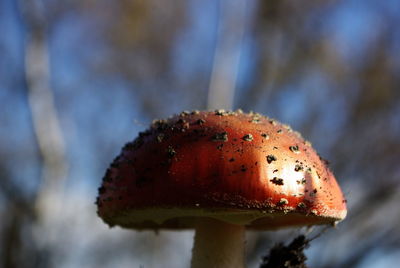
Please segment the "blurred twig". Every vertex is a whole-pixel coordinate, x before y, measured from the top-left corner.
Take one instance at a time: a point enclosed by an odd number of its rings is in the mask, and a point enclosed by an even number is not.
[[[46,204],[42,203],[47,195],[56,190],[59,186],[66,173],[67,167],[65,159],[64,142],[54,102],[54,97],[50,85],[50,74],[49,59],[46,36],[46,24],[40,7],[41,1],[23,1],[21,4],[21,10],[29,29],[26,45],[25,53],[25,68],[29,102],[33,123],[34,131],[43,161],[43,177],[37,200],[38,209],[42,214],[46,214]]]
[[[241,52],[241,47],[246,26],[246,25],[247,2],[242,0],[230,2],[232,1],[220,0],[220,14],[218,35],[210,84],[208,98],[208,109],[217,109],[221,108],[228,109],[232,109],[233,105],[235,87],[238,73],[240,56]]]
[[[34,132],[43,162],[42,171],[42,177],[34,205],[38,218],[38,237],[45,243],[47,231],[42,233],[48,226],[57,213],[60,213],[60,204],[63,181],[66,175],[67,167],[67,163],[65,158],[64,141],[57,113],[54,102],[54,97],[50,85],[50,77],[49,54],[47,44],[47,27],[43,4],[40,0],[34,1],[20,1],[20,7],[21,13],[25,21],[28,30],[25,47],[25,70],[27,86],[27,93],[33,124]]]

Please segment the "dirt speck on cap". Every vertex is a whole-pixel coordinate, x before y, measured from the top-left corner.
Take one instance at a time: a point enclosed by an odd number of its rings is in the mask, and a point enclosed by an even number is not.
[[[266,133],[262,133],[261,136],[265,139],[269,139],[269,135]]]
[[[290,202],[285,198],[281,198],[278,203],[280,205],[286,205]]]
[[[172,146],[168,146],[167,150],[167,154],[169,158],[173,158],[176,154],[176,152],[173,148]]]
[[[302,171],[304,168],[302,165],[296,164],[294,170],[298,172],[298,171]]]
[[[248,141],[252,141],[253,139],[253,138],[252,134],[247,134],[243,136],[243,140]]]
[[[297,207],[298,205],[298,209],[299,208],[303,209],[306,208],[306,204],[302,202],[298,203]]]
[[[306,180],[307,179],[303,178],[300,180],[296,180],[297,184],[306,184]]]
[[[271,182],[277,185],[284,185],[283,180],[282,178],[275,177],[269,181],[271,181]]]
[[[186,111],[182,111],[179,115],[179,116],[184,117],[189,115],[191,113],[189,111],[185,110]]]
[[[161,134],[158,134],[156,138],[157,138],[157,141],[161,143],[163,140],[165,136],[163,133],[159,133]]]
[[[195,122],[199,125],[203,125],[206,121],[203,119],[199,119]]]
[[[228,134],[227,132],[223,132],[221,133],[217,133],[212,137],[212,141],[228,141]]]
[[[221,116],[225,116],[229,114],[228,112],[223,109],[217,109],[219,110],[215,110],[215,115]]]
[[[300,153],[299,148],[297,145],[293,145],[295,146],[290,146],[289,148],[292,152],[297,154]]]
[[[277,160],[276,156],[272,155],[268,155],[267,157],[267,161],[269,165],[270,163]]]

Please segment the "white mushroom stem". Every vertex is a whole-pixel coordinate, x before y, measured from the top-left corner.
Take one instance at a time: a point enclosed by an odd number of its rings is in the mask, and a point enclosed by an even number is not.
[[[199,218],[196,225],[194,246],[192,252],[192,257],[191,268],[245,268],[244,259],[244,241],[245,227],[243,226],[231,224],[217,220],[208,218]]]

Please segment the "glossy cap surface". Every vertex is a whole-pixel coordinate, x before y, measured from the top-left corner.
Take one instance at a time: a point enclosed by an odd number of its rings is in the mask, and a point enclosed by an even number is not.
[[[159,228],[176,229],[193,228],[196,217],[210,217],[232,223],[245,225],[250,229],[260,229],[264,230],[295,226],[333,223],[344,219],[347,211],[344,197],[334,177],[327,164],[302,137],[287,126],[256,113],[228,112],[219,110],[214,112],[184,112],[168,119],[155,121],[147,131],[143,132],[132,142],[125,145],[120,154],[111,164],[104,177],[97,201],[99,216],[111,226],[116,225],[129,228],[144,229],[155,229]]]

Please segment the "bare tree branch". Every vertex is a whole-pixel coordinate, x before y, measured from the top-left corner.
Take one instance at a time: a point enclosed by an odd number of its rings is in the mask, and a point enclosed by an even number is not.
[[[25,20],[28,30],[25,47],[25,72],[28,92],[27,92],[35,136],[39,148],[43,163],[42,170],[42,177],[36,198],[33,205],[38,217],[37,228],[37,237],[43,246],[48,243],[49,232],[56,230],[54,228],[50,228],[52,220],[54,220],[60,212],[61,202],[61,196],[63,185],[67,170],[67,162],[65,158],[64,140],[57,113],[54,102],[54,98],[50,83],[51,78],[49,62],[49,54],[47,44],[47,27],[46,20],[44,16],[44,9],[42,1],[38,0],[32,1],[20,1],[20,7],[22,15]]]

